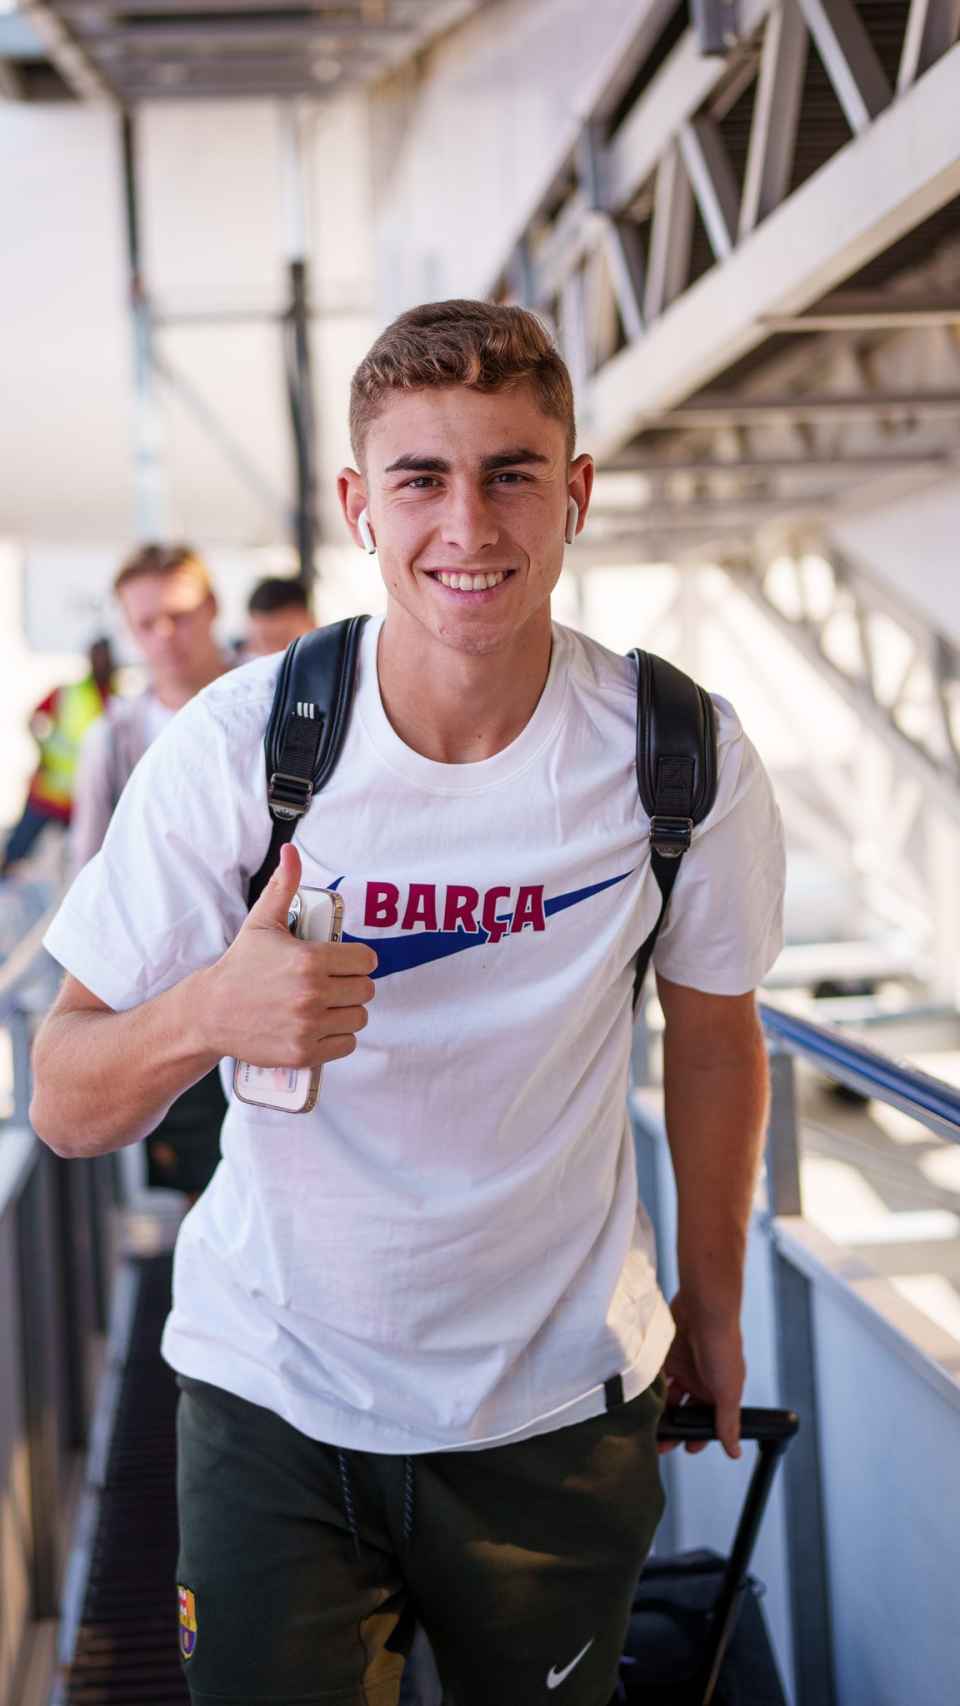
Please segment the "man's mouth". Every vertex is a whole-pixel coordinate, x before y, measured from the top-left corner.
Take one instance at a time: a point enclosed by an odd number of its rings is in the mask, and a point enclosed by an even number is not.
[[[452,571],[443,570],[425,571],[429,577],[451,591],[460,593],[475,594],[493,591],[513,575],[515,571],[510,569],[500,569],[484,572]]]

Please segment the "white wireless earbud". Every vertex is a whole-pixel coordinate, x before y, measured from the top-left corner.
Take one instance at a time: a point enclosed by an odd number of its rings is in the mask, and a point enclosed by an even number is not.
[[[357,527],[367,554],[376,554],[377,547],[373,535],[367,508],[365,507],[357,519]]]
[[[570,498],[567,505],[565,540],[566,544],[572,544],[575,538],[580,518],[579,508],[574,499]]]

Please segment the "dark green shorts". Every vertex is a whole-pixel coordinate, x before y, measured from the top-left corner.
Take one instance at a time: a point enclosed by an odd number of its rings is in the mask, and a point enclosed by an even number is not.
[[[182,1378],[178,1423],[181,1544],[178,1573],[181,1654],[193,1706],[394,1706],[415,1625],[421,1622],[433,1646],[448,1706],[608,1706],[617,1684],[617,1666],[635,1584],[665,1505],[654,1438],[665,1398],[662,1375],[643,1395],[585,1422],[497,1448],[401,1457],[336,1449],[309,1439],[271,1412],[206,1384]]]

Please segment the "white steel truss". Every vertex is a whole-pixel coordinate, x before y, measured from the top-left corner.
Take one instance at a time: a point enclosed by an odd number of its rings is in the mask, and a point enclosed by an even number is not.
[[[741,38],[725,57],[703,57],[694,28],[684,30],[646,82],[642,62],[634,66],[639,91],[627,111],[611,110],[610,90],[600,88],[566,167],[531,217],[493,292],[523,301],[553,319],[579,385],[581,424],[603,464],[643,431],[684,426],[673,411],[776,331],[792,326],[828,293],[834,322],[845,312],[839,286],[960,194],[960,0],[911,0],[896,68],[875,45],[853,0],[741,0]],[[795,187],[797,150],[807,135],[804,101],[808,64],[816,59],[834,95],[830,137],[820,142],[821,165]],[[944,323],[950,303],[913,301],[900,307],[900,324]],[[960,410],[960,392],[946,397],[893,398],[893,406]],[[735,109],[750,135],[734,160],[723,126]],[[898,311],[895,298],[875,295],[860,317]],[[660,6],[655,20],[662,29],[674,8]],[[642,55],[651,53],[650,30],[639,37]],[[627,74],[621,64],[614,75],[621,91]]]
[[[815,554],[725,562],[723,566],[739,587],[817,668],[919,782],[938,789],[944,809],[960,820],[960,651],[922,617],[887,593],[859,567],[834,551],[829,558]]]

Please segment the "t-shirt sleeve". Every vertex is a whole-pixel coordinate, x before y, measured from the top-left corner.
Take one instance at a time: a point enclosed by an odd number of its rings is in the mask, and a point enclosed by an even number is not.
[[[755,989],[770,971],[783,945],[783,906],[785,882],[785,852],[782,819],[767,772],[729,703],[716,694],[712,696],[718,719],[718,790],[712,813],[695,829],[690,849],[684,855],[653,957],[655,970],[669,980],[713,994],[740,995]]]
[[[123,792],[100,851],[78,874],[44,940],[50,954],[69,972],[114,1010],[126,1010],[152,998],[221,956],[244,922],[249,876],[259,867],[269,842],[270,822],[266,805],[261,741],[267,706],[240,705],[232,718],[214,710],[203,693],[178,713],[144,755]]]

